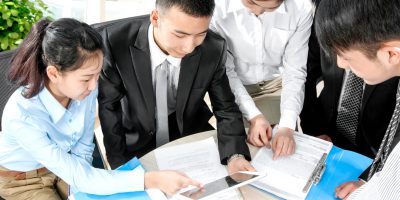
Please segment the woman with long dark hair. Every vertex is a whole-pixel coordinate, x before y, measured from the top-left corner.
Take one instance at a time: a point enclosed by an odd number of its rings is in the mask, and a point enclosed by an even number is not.
[[[144,190],[144,188],[158,188],[170,194],[182,187],[200,184],[175,171],[146,172],[142,170],[120,171],[112,171],[93,168],[91,164],[92,160],[94,129],[94,122],[96,109],[97,83],[103,62],[102,41],[101,36],[92,28],[86,24],[73,19],[64,18],[53,22],[44,19],[35,24],[13,58],[9,74],[9,80],[19,87],[10,98],[4,110],[2,123],[3,133],[0,145],[0,196],[6,199],[61,199],[55,187],[61,178],[75,191],[80,191],[93,194],[108,194]]]

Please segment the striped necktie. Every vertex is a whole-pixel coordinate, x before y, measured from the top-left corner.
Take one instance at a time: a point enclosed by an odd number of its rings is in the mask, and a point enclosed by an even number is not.
[[[350,141],[354,144],[356,144],[356,133],[358,125],[359,112],[361,107],[361,103],[363,92],[363,87],[364,81],[360,78],[355,75],[352,71],[349,71],[341,99],[341,103],[338,112],[336,123],[336,127],[339,133],[340,133],[344,136]]]

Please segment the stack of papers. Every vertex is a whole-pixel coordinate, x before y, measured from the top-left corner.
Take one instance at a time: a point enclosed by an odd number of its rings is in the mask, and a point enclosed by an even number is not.
[[[335,199],[335,188],[345,182],[350,181],[357,180],[358,176],[371,164],[372,160],[369,158],[354,152],[344,150],[332,145],[332,143],[305,134],[295,133],[294,136],[296,143],[296,150],[294,155],[286,157],[281,157],[276,160],[272,160],[272,150],[264,147],[259,150],[252,162],[253,166],[259,171],[266,171],[268,176],[256,182],[252,183],[252,185],[267,192],[286,199],[322,199],[326,200]],[[326,168],[318,184],[313,184],[311,188],[304,192],[303,189],[311,175],[319,160],[324,153],[328,154],[326,161]]]
[[[205,184],[228,175],[226,168],[220,164],[220,160],[218,150],[214,140],[211,136],[210,138],[203,140],[170,147],[155,149],[155,155],[159,170],[176,170],[184,173],[193,179]],[[242,199],[240,193],[236,190],[233,192],[223,193],[214,199],[224,199],[229,200]]]
[[[313,137],[303,134],[295,133],[294,138],[296,142],[296,150],[294,154],[290,156],[279,157],[277,160],[272,160],[273,153],[271,149],[264,147],[259,150],[252,162],[253,166],[259,171],[267,171],[268,176],[252,184],[253,185],[261,189],[265,190],[285,199],[305,199],[310,188],[309,187],[305,193],[303,190],[313,171],[324,153],[329,153],[332,147],[332,143]]]

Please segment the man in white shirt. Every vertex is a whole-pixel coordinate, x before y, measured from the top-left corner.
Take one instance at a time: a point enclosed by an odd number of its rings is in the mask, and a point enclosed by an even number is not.
[[[226,63],[226,68],[231,88],[236,98],[237,103],[244,116],[250,123],[248,135],[248,141],[255,146],[265,146],[270,147],[269,141],[272,136],[272,130],[268,119],[269,113],[263,113],[258,109],[249,93],[253,92],[255,86],[258,94],[264,94],[263,87],[257,89],[257,86],[264,86],[264,83],[276,79],[282,75],[282,83],[279,128],[272,142],[272,147],[275,159],[280,155],[289,155],[293,153],[295,148],[295,143],[293,139],[293,132],[296,126],[296,120],[302,108],[304,96],[304,84],[306,77],[306,67],[308,48],[308,43],[313,14],[312,3],[308,0],[216,0],[216,7],[211,24],[211,29],[217,32],[227,40],[229,53]]]

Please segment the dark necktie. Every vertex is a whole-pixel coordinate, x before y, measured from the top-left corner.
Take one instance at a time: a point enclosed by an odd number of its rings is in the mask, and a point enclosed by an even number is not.
[[[381,171],[388,157],[391,145],[395,135],[396,134],[399,123],[400,107],[400,82],[399,82],[396,95],[396,100],[395,109],[387,129],[380,146],[376,156],[371,166],[371,168],[369,172],[368,180],[377,172]]]
[[[157,125],[156,142],[156,146],[158,147],[164,144],[169,142],[169,138],[168,115],[168,79],[168,62],[166,59],[163,63],[156,68],[156,96],[155,94],[156,100],[156,114],[157,120],[156,118]]]
[[[336,123],[336,127],[338,131],[350,141],[354,144],[356,144],[356,133],[358,125],[358,121],[359,113],[361,107],[361,103],[363,92],[363,85],[364,83],[362,79],[356,76],[353,72],[349,71],[347,79],[344,90],[342,95],[342,99],[341,104],[339,108]]]

